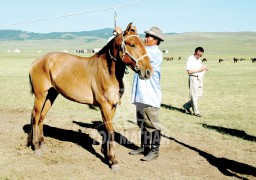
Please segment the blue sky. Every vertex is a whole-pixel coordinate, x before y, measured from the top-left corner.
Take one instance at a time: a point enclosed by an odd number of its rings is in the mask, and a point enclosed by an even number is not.
[[[139,33],[142,33],[153,26],[157,26],[162,29],[164,33],[177,32],[177,33],[188,32],[228,32],[251,31],[256,31],[256,0],[143,0],[139,1],[135,0],[76,0],[72,1],[58,0],[9,0],[1,2],[0,11],[0,29],[14,29],[40,33],[57,32],[68,32],[87,31],[105,28],[113,28],[114,24],[114,20],[113,16],[115,11],[113,8],[121,5],[133,3],[129,5],[116,8],[117,16],[117,24],[124,29],[131,21],[137,28]],[[29,21],[78,13],[85,13],[79,15],[45,21],[41,21],[15,25],[7,26],[9,24],[14,24]],[[105,9],[107,10],[101,11],[99,11]]]

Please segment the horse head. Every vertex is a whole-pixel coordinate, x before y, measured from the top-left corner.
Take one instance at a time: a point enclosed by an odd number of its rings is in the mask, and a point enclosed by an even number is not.
[[[149,57],[146,50],[143,42],[139,36],[136,31],[136,27],[131,25],[133,23],[129,23],[125,31],[117,36],[115,39],[115,44],[119,47],[120,47],[119,53],[117,54],[118,58],[122,60],[122,62],[129,66],[133,71],[139,74],[140,79],[149,79],[153,73],[153,71],[152,66],[151,66]]]

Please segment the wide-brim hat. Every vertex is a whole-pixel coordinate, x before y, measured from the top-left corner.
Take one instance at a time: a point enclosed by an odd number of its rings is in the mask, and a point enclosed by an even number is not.
[[[162,30],[157,27],[153,26],[149,31],[144,31],[145,33],[157,38],[162,41],[164,41],[163,33]]]

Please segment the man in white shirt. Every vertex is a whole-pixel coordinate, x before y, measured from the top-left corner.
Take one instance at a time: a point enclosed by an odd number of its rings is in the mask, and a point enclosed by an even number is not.
[[[183,106],[183,107],[186,111],[187,112],[191,114],[190,107],[194,111],[194,115],[198,117],[201,117],[198,107],[198,100],[200,96],[201,98],[203,91],[203,78],[205,71],[208,71],[208,68],[202,64],[200,57],[202,57],[204,50],[202,47],[197,47],[193,55],[189,56],[187,61],[186,68],[187,71],[189,76],[189,88],[190,100],[186,103]]]

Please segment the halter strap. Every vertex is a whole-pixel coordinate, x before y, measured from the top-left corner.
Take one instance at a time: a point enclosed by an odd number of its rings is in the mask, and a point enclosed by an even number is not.
[[[124,55],[125,53],[130,56],[130,58],[136,62],[137,63],[142,59],[147,56],[149,55],[147,53],[138,58],[134,58],[134,56],[132,56],[125,48],[125,52]],[[122,61],[124,56],[123,54]]]
[[[126,47],[125,42],[128,38],[136,36],[136,38],[137,36],[142,43],[143,43],[141,39],[142,38],[139,38],[139,35],[133,35],[127,36],[124,40],[123,32],[122,35],[122,43],[121,45],[123,53],[121,60],[122,58],[122,62],[125,55],[126,54],[137,64],[140,60],[149,55],[147,53],[138,58],[136,58],[129,52],[128,52]],[[110,53],[110,48],[108,51],[111,59],[112,59],[116,61],[118,60]]]

